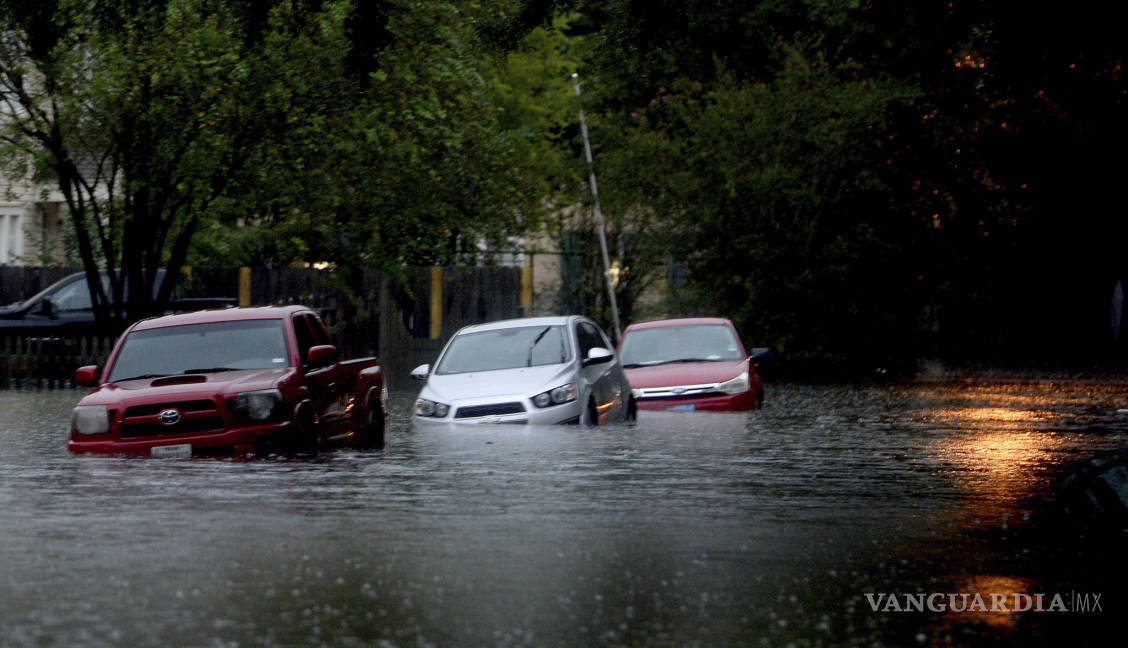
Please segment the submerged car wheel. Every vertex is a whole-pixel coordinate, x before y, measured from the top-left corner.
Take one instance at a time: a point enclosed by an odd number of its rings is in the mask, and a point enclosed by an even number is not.
[[[757,410],[762,409],[764,405],[764,393],[762,388],[757,392],[755,401]]]
[[[368,411],[366,423],[364,430],[361,437],[361,444],[363,447],[379,449],[385,447],[385,422],[382,410],[378,405]]]
[[[625,421],[629,422],[633,422],[637,421],[637,402],[633,396],[629,398],[626,412]]]
[[[279,439],[279,450],[281,454],[288,456],[317,456],[319,449],[319,441],[315,424],[307,418],[303,417],[294,422],[288,433]]]
[[[588,403],[582,422],[584,425],[593,426],[599,426],[599,420],[598,411],[595,404],[595,402],[592,398]]]

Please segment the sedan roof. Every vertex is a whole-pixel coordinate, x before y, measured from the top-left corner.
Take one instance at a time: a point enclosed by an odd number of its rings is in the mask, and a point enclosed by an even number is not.
[[[472,333],[513,328],[536,326],[556,326],[565,325],[579,316],[556,316],[534,317],[510,319],[466,326],[456,334]]]

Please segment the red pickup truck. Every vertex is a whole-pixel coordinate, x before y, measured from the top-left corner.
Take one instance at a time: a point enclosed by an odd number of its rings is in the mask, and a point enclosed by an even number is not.
[[[321,318],[302,305],[211,310],[146,319],[133,325],[119,338],[102,372],[93,365],[76,370],[74,383],[96,388],[73,409],[68,447],[72,451],[179,457],[212,454],[316,454],[320,449],[345,444],[382,448],[387,417],[387,394],[381,369],[375,358],[341,361]]]

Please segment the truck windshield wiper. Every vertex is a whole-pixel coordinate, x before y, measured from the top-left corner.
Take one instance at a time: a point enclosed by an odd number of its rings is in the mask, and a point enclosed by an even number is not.
[[[201,368],[187,369],[181,372],[183,374],[216,373],[230,371],[238,371],[239,369],[231,367],[213,367],[209,368]]]
[[[137,380],[164,377],[169,374],[142,374],[140,375],[133,376],[126,378],[116,378],[110,382],[116,383],[128,381],[133,380]]]

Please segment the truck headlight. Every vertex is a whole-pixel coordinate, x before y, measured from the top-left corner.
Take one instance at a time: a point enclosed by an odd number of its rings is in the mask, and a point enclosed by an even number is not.
[[[545,392],[538,394],[532,398],[533,403],[538,407],[543,408],[553,405],[557,405],[572,401],[577,398],[577,391],[575,383],[569,383]]]
[[[429,417],[442,418],[446,417],[449,411],[449,406],[445,404],[425,399],[417,399],[415,406],[415,414],[422,417]]]
[[[235,399],[235,414],[256,421],[264,421],[271,418],[282,401],[281,391],[274,389],[257,391],[238,393]]]
[[[727,381],[718,384],[717,389],[722,392],[728,394],[737,394],[746,392],[750,390],[749,372],[745,371],[736,377]]]
[[[80,434],[87,435],[102,434],[108,432],[110,428],[107,407],[103,405],[79,405],[72,410],[71,428]]]

